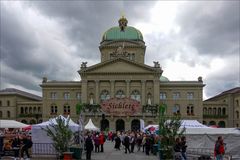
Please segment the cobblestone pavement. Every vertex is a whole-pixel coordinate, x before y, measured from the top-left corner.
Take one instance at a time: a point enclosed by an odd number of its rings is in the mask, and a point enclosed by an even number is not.
[[[142,150],[138,152],[137,152],[135,147],[135,152],[130,154],[129,153],[125,154],[125,151],[123,147],[122,147],[120,151],[114,149],[114,143],[107,141],[104,145],[104,151],[103,153],[101,152],[98,153],[92,152],[92,155],[91,160],[159,160],[158,156],[156,155],[150,154],[148,157],[144,152],[143,154]],[[53,157],[33,157],[35,158],[31,158],[31,160],[54,160],[57,158]],[[4,160],[11,160],[14,158],[6,157],[5,157],[1,159]],[[87,154],[83,153],[82,158],[82,160],[84,160],[86,159],[86,155]]]
[[[150,154],[148,157],[144,152],[141,151],[137,152],[135,147],[135,152],[130,154],[129,153],[125,154],[125,151],[123,147],[122,147],[120,151],[115,150],[114,147],[114,143],[107,141],[104,145],[104,153],[98,153],[92,152],[92,160],[159,160],[158,156]],[[86,155],[84,154],[82,158],[85,159],[86,159]]]

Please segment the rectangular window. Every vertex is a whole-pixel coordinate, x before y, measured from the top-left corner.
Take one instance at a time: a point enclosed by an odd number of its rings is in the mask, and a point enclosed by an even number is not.
[[[179,114],[180,114],[180,105],[179,104],[175,104],[173,108],[173,114],[176,114],[174,115]]]
[[[187,94],[187,98],[188,100],[192,100],[194,97],[194,93],[192,92],[188,92]]]
[[[64,99],[66,100],[70,99],[70,93],[69,92],[65,92],[64,95]]]
[[[2,101],[0,101],[0,106],[2,106]]]
[[[173,94],[173,98],[174,100],[179,99],[180,99],[180,93],[178,92],[174,92]]]
[[[50,98],[53,99],[57,99],[57,93],[55,92],[51,92],[50,94]]]
[[[8,99],[7,104],[7,106],[10,106],[10,101]]]
[[[76,98],[77,100],[81,100],[81,93],[79,92],[76,93]]]
[[[167,97],[165,92],[160,92],[160,98],[161,100],[165,100]]]

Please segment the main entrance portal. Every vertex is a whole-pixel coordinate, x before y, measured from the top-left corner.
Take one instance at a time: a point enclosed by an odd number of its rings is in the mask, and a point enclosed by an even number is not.
[[[140,130],[140,120],[136,119],[134,119],[133,121],[132,119],[131,125],[131,129],[132,131],[136,131]]]
[[[116,131],[124,131],[125,129],[125,124],[124,120],[120,119],[119,118],[116,122]]]
[[[101,119],[101,125],[100,123],[101,129],[101,131],[105,131],[108,127],[109,130],[109,121],[107,119],[103,119],[102,121]]]

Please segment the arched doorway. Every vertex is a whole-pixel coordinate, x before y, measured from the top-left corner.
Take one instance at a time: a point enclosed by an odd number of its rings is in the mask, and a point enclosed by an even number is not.
[[[125,124],[124,120],[120,119],[119,118],[116,122],[116,131],[124,131],[125,129]]]
[[[220,121],[218,124],[219,127],[221,128],[225,128],[225,122],[224,121]]]
[[[101,131],[105,131],[108,127],[109,130],[109,121],[106,119],[104,119],[100,121]]]
[[[202,122],[204,123],[202,124],[207,125],[207,122],[205,121]]]
[[[27,121],[24,119],[20,121],[23,122],[21,123],[27,124]]]
[[[30,122],[30,124],[36,124],[36,121],[33,119],[31,119]]]
[[[216,122],[214,121],[210,121],[209,124],[210,126],[215,125],[216,125]]]
[[[134,119],[133,121],[132,119],[131,126],[131,130],[134,131],[140,131],[140,120],[136,119]]]

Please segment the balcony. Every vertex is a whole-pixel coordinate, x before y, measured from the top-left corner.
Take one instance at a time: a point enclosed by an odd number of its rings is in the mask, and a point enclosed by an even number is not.
[[[203,114],[203,118],[211,118],[215,119],[228,118],[228,115],[213,115]]]

